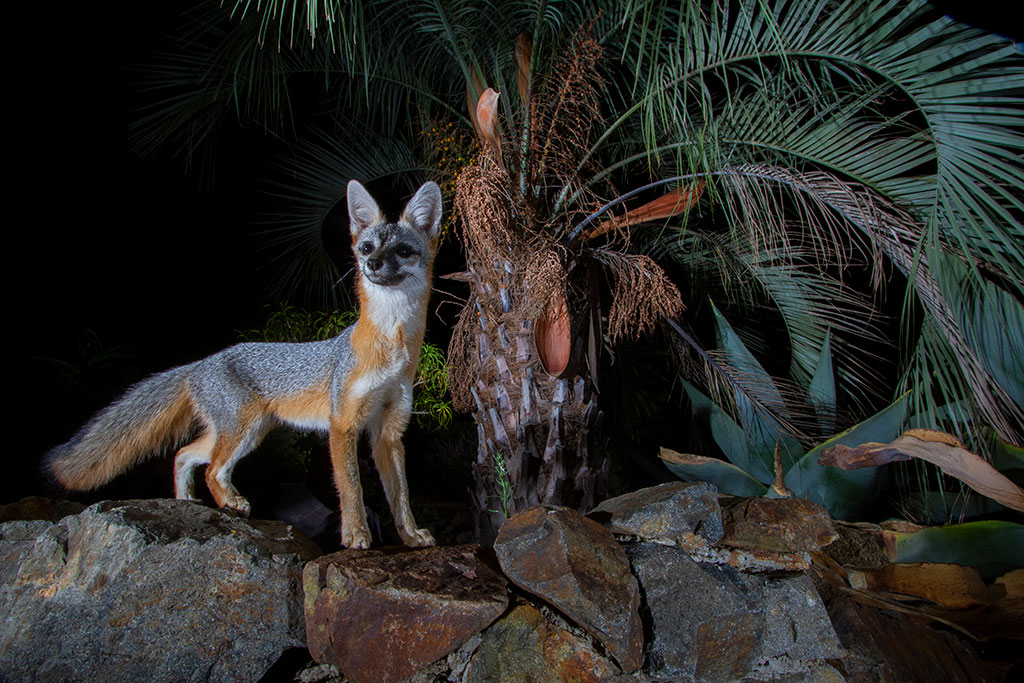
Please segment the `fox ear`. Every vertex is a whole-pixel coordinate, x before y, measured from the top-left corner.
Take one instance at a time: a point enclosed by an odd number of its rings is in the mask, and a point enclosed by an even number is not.
[[[422,185],[406,206],[402,215],[402,219],[433,237],[438,233],[442,216],[442,199],[440,189],[436,183],[429,181]]]
[[[347,192],[348,209],[350,220],[350,229],[353,237],[357,235],[364,229],[382,219],[380,210],[376,202],[362,185],[357,180],[351,180],[348,185]]]

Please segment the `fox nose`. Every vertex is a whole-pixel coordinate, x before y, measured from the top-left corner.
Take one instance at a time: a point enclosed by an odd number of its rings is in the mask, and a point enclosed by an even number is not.
[[[371,272],[376,272],[382,268],[384,264],[381,259],[369,259],[367,262],[367,266]]]

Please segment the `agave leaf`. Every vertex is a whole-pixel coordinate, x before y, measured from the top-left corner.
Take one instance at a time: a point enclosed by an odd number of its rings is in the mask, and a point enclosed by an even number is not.
[[[684,379],[683,386],[697,415],[707,415],[713,439],[731,463],[752,478],[766,486],[774,481],[773,471],[763,456],[753,451],[750,443],[744,431],[724,409]]]
[[[869,297],[823,272],[821,268],[792,262],[805,257],[795,248],[756,251],[749,240],[734,240],[726,233],[702,229],[688,224],[686,228],[673,230],[672,239],[662,246],[668,256],[687,268],[693,296],[709,296],[717,301],[755,301],[774,306],[781,318],[791,355],[790,376],[795,384],[807,387],[821,365],[822,347],[828,333],[830,349],[835,349],[834,383],[854,408],[877,402],[880,387],[884,386],[879,359],[865,348],[869,343],[883,349],[887,340],[871,321],[878,319]],[[820,440],[835,433],[835,427],[821,435],[819,417],[811,410],[801,422],[803,429]],[[776,346],[777,342],[768,338],[769,330],[754,329],[753,333],[759,336],[767,346]],[[790,187],[780,183],[774,191]]]
[[[804,451],[794,436],[797,430],[793,427],[789,409],[776,383],[750,352],[718,309],[712,304],[718,332],[718,345],[724,355],[728,367],[735,372],[734,397],[742,427],[751,450],[763,460],[768,471],[774,473],[773,452],[779,443],[784,462],[793,462]],[[767,483],[775,481],[772,473]]]
[[[671,471],[685,481],[704,481],[714,484],[721,493],[739,496],[761,496],[767,493],[768,487],[752,478],[745,472],[736,466],[718,459],[688,454],[681,454],[663,447],[660,451],[659,456]]]
[[[967,497],[946,491],[926,491],[921,498],[923,503],[922,508],[927,512],[929,521],[936,524],[943,524],[952,520],[961,521],[971,518],[995,513],[1005,510],[1005,507],[991,499],[983,496],[973,496]]]
[[[821,436],[825,437],[835,433],[836,411],[836,394],[835,381],[831,358],[831,331],[826,334],[815,372],[810,384],[808,395],[810,401],[818,418]]]
[[[1015,469],[1020,469],[1024,470],[1024,448],[1009,443],[993,435],[990,441],[990,446],[991,460],[993,467],[1000,471]]]
[[[824,449],[837,445],[855,446],[868,441],[888,441],[897,437],[905,429],[909,392],[875,415],[810,450],[790,469],[785,478],[785,485],[798,496],[807,498],[824,506],[836,518],[851,519],[867,504],[873,501],[880,493],[882,474],[877,468],[864,470],[846,471],[819,465],[818,460]]]
[[[884,531],[885,549],[891,561],[904,563],[925,562],[937,562],[959,564],[976,568],[984,579],[991,580],[1011,570],[1024,567],[1024,525],[1003,521],[977,521],[945,527],[931,527],[912,533]]]

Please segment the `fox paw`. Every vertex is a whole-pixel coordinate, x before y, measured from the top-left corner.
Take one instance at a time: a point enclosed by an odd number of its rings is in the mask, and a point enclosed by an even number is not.
[[[235,512],[242,517],[249,517],[251,510],[251,506],[248,500],[240,496],[228,499],[223,506],[225,508]]]
[[[436,542],[429,530],[425,529],[415,529],[410,532],[402,534],[404,543],[408,546],[413,547],[422,547],[435,546]]]
[[[347,529],[343,528],[342,532],[341,541],[342,545],[350,549],[358,549],[363,550],[369,548],[371,543],[371,536],[367,528],[357,529]]]

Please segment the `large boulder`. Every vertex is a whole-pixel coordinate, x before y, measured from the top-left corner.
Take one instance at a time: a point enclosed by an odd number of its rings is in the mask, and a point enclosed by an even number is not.
[[[570,509],[542,505],[514,515],[500,529],[494,545],[502,569],[513,583],[551,605],[598,640],[625,672],[638,670],[643,662],[643,629],[639,613],[640,593],[625,553],[609,531],[598,523]]]
[[[841,657],[842,651],[823,604],[809,576],[798,573],[774,575],[745,574],[728,565],[697,562],[681,549],[650,543],[632,544],[626,549],[643,590],[649,637],[645,672],[657,677],[700,682],[734,681],[746,678],[769,679],[818,671],[827,660]]]
[[[403,680],[431,662],[444,658],[498,618],[508,606],[507,581],[489,566],[478,545],[467,545],[420,549],[346,550],[319,558],[306,566],[304,577],[308,648],[316,661],[335,665],[351,682],[383,683]]]
[[[176,681],[191,680],[230,681],[259,679],[288,649],[305,647],[305,634],[301,598],[301,574],[304,563],[320,553],[316,545],[284,523],[241,519],[198,504],[174,500],[102,502],[58,521],[10,521],[0,525],[0,679],[51,681]]]

